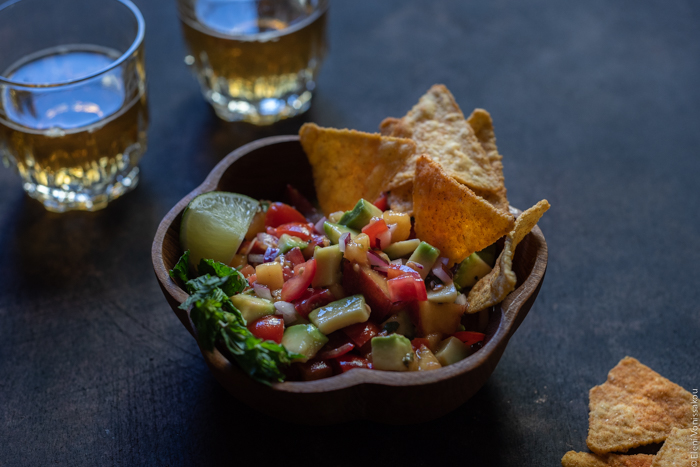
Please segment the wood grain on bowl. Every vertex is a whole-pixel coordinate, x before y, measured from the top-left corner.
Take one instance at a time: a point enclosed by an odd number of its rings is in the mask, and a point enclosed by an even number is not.
[[[432,371],[402,373],[362,369],[355,369],[337,376],[316,381],[276,383],[269,387],[256,382],[245,374],[218,349],[211,352],[200,349],[212,374],[231,394],[247,404],[271,416],[304,424],[331,424],[357,419],[364,419],[393,424],[417,423],[437,418],[455,409],[475,394],[485,383],[496,367],[510,338],[520,325],[536,299],[546,271],[547,261],[547,244],[538,226],[518,245],[514,260],[514,270],[518,278],[516,289],[491,314],[484,347],[473,355],[455,364]],[[179,202],[161,221],[152,246],[153,267],[161,288],[170,306],[188,331],[196,338],[196,332],[187,312],[177,308],[188,296],[167,274],[182,254],[179,241],[179,230],[182,211],[195,196],[208,191],[218,190],[242,193],[257,199],[282,200],[286,184],[292,184],[311,200],[315,198],[311,168],[296,136],[278,136],[255,141],[231,153],[218,164],[203,183]]]

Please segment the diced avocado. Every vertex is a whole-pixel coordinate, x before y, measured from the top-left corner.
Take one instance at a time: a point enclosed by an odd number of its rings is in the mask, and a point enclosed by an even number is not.
[[[326,287],[331,285],[340,283],[342,277],[341,270],[341,261],[343,257],[343,252],[341,252],[338,245],[333,245],[325,248],[316,248],[313,256],[316,261],[316,271],[312,283],[312,287]]]
[[[231,301],[236,308],[240,311],[247,323],[250,323],[261,317],[273,314],[275,313],[275,308],[272,302],[268,300],[254,296],[242,294],[231,296]]]
[[[455,283],[451,283],[436,291],[428,291],[427,293],[428,301],[435,303],[454,303],[459,294],[454,284]]]
[[[380,209],[364,199],[360,199],[352,210],[344,213],[338,223],[341,225],[347,226],[351,228],[359,230],[369,224],[372,217],[382,217],[383,213]]]
[[[289,234],[283,234],[280,238],[278,244],[278,248],[282,254],[286,253],[296,247],[303,249],[308,246],[308,242],[304,241],[297,237],[288,235]]]
[[[470,354],[470,349],[461,341],[457,337],[452,336],[441,342],[435,355],[442,366],[446,366],[457,362],[469,356]]]
[[[473,253],[461,262],[453,278],[455,285],[460,288],[472,287],[483,277],[489,273],[492,269],[477,253]]]
[[[367,321],[369,319],[370,311],[366,305],[364,296],[357,294],[333,302],[323,307],[318,308],[314,310],[309,314],[308,318],[322,333],[327,334],[353,324]]]
[[[399,334],[392,334],[388,336],[377,336],[373,338],[371,342],[372,352],[372,361],[374,369],[394,371],[408,371],[414,356],[410,340]]]
[[[438,249],[425,242],[420,242],[408,261],[419,264],[423,267],[417,269],[422,278],[425,279],[435,263],[440,253]]]
[[[381,329],[387,330],[390,333],[396,333],[405,336],[409,339],[413,339],[415,336],[415,327],[407,311],[403,310],[391,316],[381,325]]]
[[[343,225],[336,224],[326,221],[324,224],[324,230],[326,235],[333,244],[339,244],[339,239],[343,234],[349,232],[353,238],[360,232],[350,228]]]
[[[285,329],[281,343],[287,350],[305,356],[298,361],[305,362],[311,358],[328,342],[328,338],[323,334],[312,324],[301,324],[288,327]]]
[[[383,250],[392,260],[406,256],[413,253],[419,245],[421,243],[419,239],[411,239],[408,240],[397,242],[390,245],[390,246]]]
[[[491,267],[493,268],[497,257],[497,253],[496,244],[493,244],[476,253],[480,256],[480,258],[485,262]]]

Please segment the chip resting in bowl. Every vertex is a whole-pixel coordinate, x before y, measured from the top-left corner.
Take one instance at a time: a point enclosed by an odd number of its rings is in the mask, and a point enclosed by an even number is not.
[[[568,451],[561,460],[562,467],[652,467],[652,463],[654,459],[654,455],[644,454],[629,455],[609,454],[599,455],[595,454],[580,452]]]

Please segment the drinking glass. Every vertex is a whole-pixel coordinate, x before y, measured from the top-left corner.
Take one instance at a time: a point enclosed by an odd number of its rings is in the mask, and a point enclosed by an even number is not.
[[[146,148],[146,134],[148,119],[143,43],[145,24],[140,11],[128,0],[14,0],[0,5],[0,152],[5,163],[16,168],[29,195],[39,200],[50,211],[97,210],[137,186],[139,170],[137,165]]]
[[[184,61],[193,68],[207,102],[211,103],[218,116],[227,121],[245,121],[255,124],[264,125],[303,113],[309,108],[317,74],[326,51],[326,26],[327,0],[178,0],[179,13],[185,39],[189,52]]]

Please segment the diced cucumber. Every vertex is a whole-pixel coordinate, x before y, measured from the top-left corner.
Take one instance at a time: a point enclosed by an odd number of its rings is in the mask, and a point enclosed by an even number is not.
[[[496,244],[493,244],[476,253],[478,256],[492,268],[494,267],[497,256]]]
[[[489,273],[492,269],[477,253],[473,253],[465,259],[460,264],[453,278],[455,285],[460,288],[472,287],[483,277]]]
[[[393,371],[408,371],[414,356],[410,340],[399,334],[392,334],[388,336],[377,336],[373,338],[371,342],[372,352],[372,361],[374,369]]]
[[[308,246],[308,242],[304,241],[297,237],[288,235],[289,234],[283,234],[280,238],[278,243],[278,247],[282,254],[286,253],[296,247],[303,249]]]
[[[462,360],[470,355],[470,349],[461,341],[457,337],[452,336],[441,342],[435,355],[442,366],[446,366]]]
[[[368,321],[370,312],[365,303],[364,296],[359,294],[350,296],[313,310],[309,315],[309,319],[322,333],[327,334],[353,324]]]
[[[438,249],[425,242],[420,242],[408,261],[419,264],[423,267],[417,269],[422,278],[425,279],[435,263],[439,256],[440,252]]]
[[[299,324],[287,328],[284,332],[282,340],[282,344],[287,350],[305,356],[298,361],[305,362],[311,358],[328,342],[328,338],[324,335],[312,324]]]
[[[312,282],[312,287],[326,287],[331,285],[340,283],[342,276],[340,264],[344,254],[340,251],[338,244],[323,248],[316,248],[313,256],[316,261],[316,272]]]
[[[275,308],[272,302],[259,297],[242,294],[231,296],[231,301],[236,308],[240,311],[247,323],[250,323],[261,317],[273,314],[275,313]]]
[[[364,199],[360,199],[352,210],[344,213],[338,223],[341,225],[347,226],[351,228],[359,230],[369,224],[372,217],[382,217],[383,212],[371,203]]]
[[[421,243],[419,239],[412,239],[408,240],[397,242],[390,245],[390,246],[383,250],[392,260],[406,256],[407,256],[413,253],[419,245]]]
[[[324,224],[324,230],[326,235],[333,244],[338,244],[340,237],[345,233],[350,233],[353,238],[361,232],[342,225],[336,224],[326,221]]]
[[[460,294],[453,282],[436,291],[428,291],[427,293],[428,301],[435,303],[454,303],[456,299]]]

